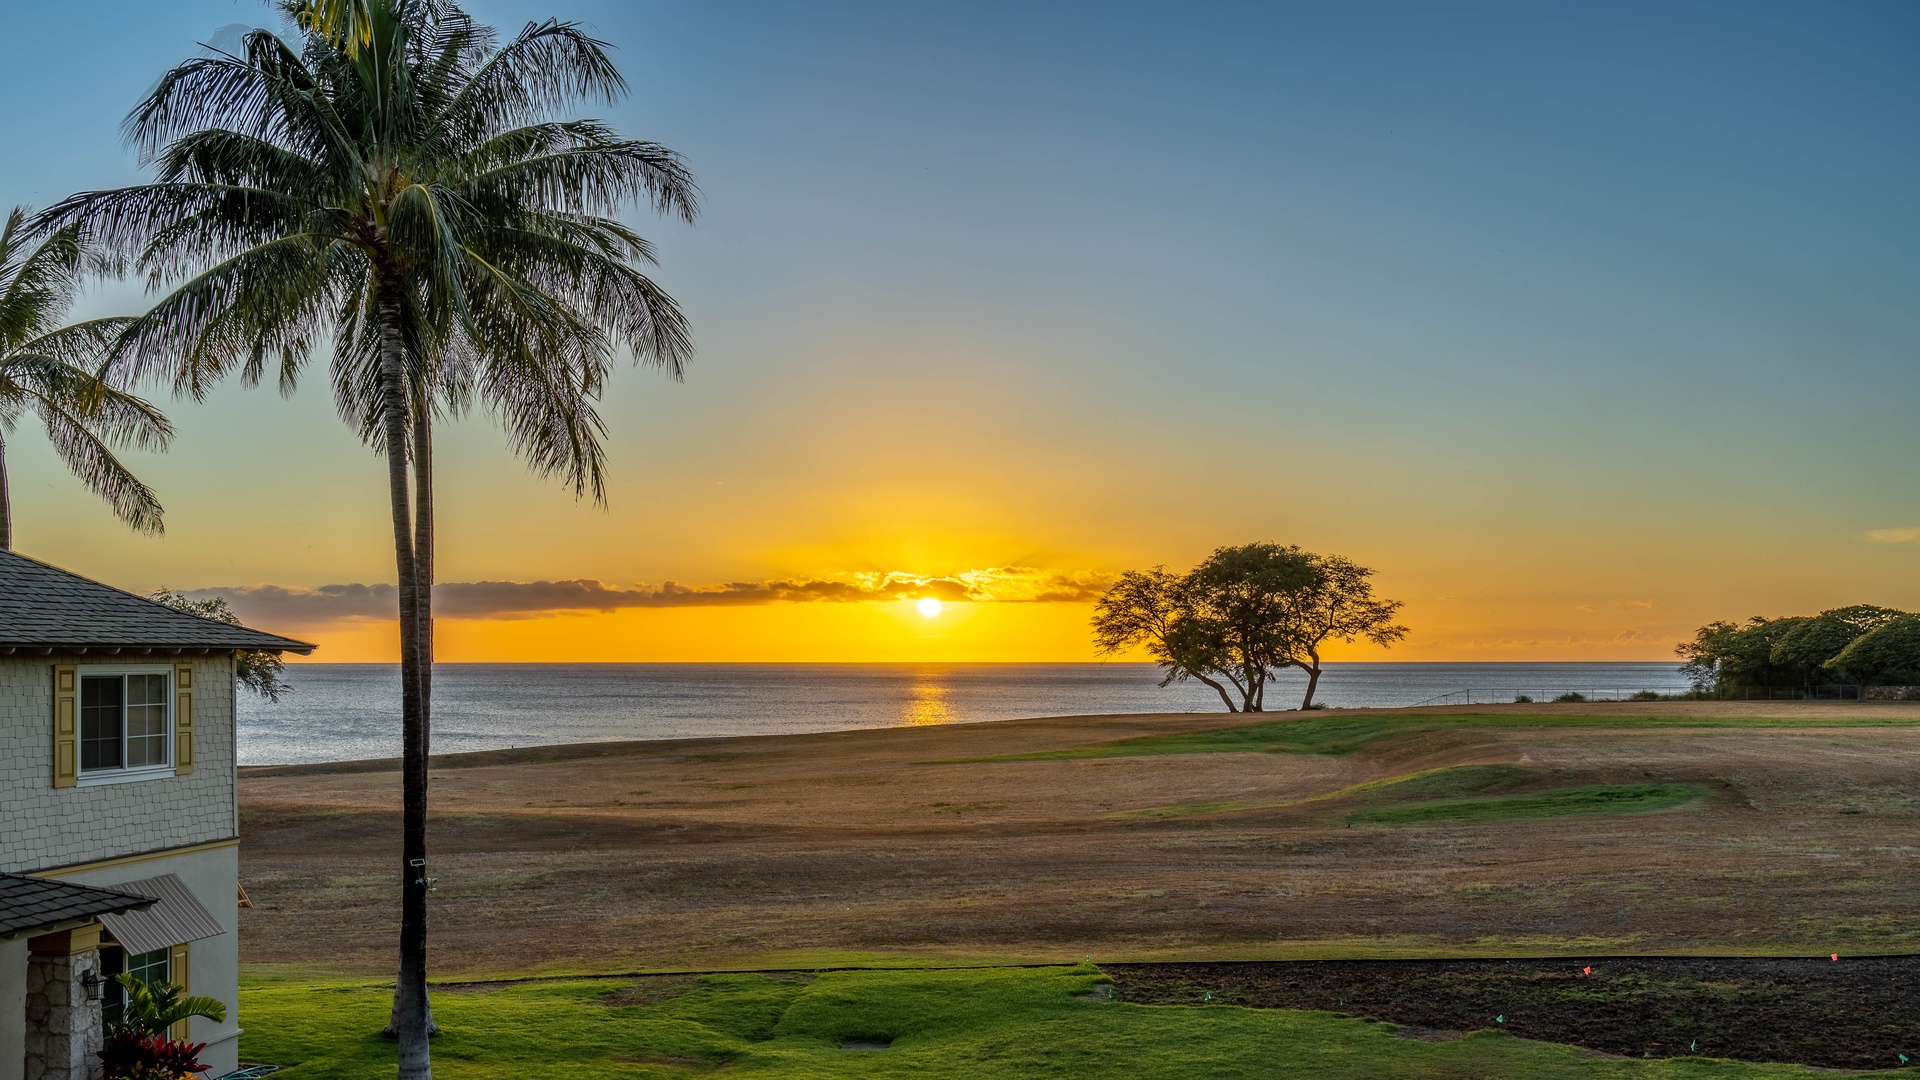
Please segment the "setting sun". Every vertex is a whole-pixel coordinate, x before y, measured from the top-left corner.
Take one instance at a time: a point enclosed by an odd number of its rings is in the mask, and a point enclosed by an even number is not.
[[[944,606],[938,598],[927,597],[917,601],[917,608],[921,615],[930,618],[938,615]]]

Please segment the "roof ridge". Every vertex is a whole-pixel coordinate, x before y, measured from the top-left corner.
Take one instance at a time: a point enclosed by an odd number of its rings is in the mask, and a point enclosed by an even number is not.
[[[181,629],[172,632],[200,637],[198,630],[186,630],[185,626],[204,626],[205,630],[217,630],[221,636],[239,633],[243,638],[268,638],[253,642],[252,650],[283,650],[310,651],[312,644],[249,626],[196,614],[112,584],[76,573],[42,559],[11,550],[0,550],[0,564],[10,557],[24,564],[16,573],[34,575],[24,567],[33,567],[71,586],[93,586],[116,598],[118,604],[131,600],[139,604],[134,611],[123,611],[123,617],[137,623],[143,619],[162,619]],[[238,644],[220,644],[212,648],[235,648],[244,651],[251,647]],[[102,640],[101,644],[124,644]],[[105,597],[91,603],[106,603]],[[146,615],[140,615],[140,609],[146,609]]]
[[[0,549],[0,554],[10,555],[36,564],[47,569],[111,590],[177,615],[198,619],[222,627],[240,626],[246,629],[256,629],[240,623],[232,623],[187,611],[153,600],[150,596],[144,595],[100,581],[79,573],[11,549]],[[177,592],[168,588],[167,592]]]

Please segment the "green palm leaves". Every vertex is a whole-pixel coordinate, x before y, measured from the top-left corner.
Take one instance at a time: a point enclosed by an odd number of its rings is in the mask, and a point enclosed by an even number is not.
[[[379,311],[387,303],[410,360],[408,409],[462,409],[475,400],[493,413],[530,466],[597,500],[604,497],[603,429],[594,404],[620,348],[677,376],[693,348],[685,320],[674,301],[640,269],[654,261],[651,245],[611,215],[635,200],[690,221],[697,211],[697,189],[679,156],[655,143],[620,138],[598,121],[554,119],[550,113],[577,99],[610,100],[626,89],[599,42],[569,23],[532,23],[504,44],[449,4],[396,0],[352,8],[374,35],[351,56],[318,32],[296,45],[266,31],[252,31],[237,51],[199,56],[173,69],[127,120],[128,135],[156,167],[156,183],[74,196],[48,213],[53,222],[84,221],[110,245],[138,252],[136,263],[156,287],[178,282],[150,312],[129,324],[118,361],[195,397],[235,370],[250,384],[272,375],[290,391],[315,345],[331,339],[336,400],[344,416],[380,446]]]
[[[173,433],[165,417],[149,403],[111,385],[97,370],[127,319],[102,319],[63,326],[59,323],[72,304],[87,271],[104,268],[103,255],[74,224],[50,230],[31,228],[24,208],[14,208],[0,227],[0,551],[12,547],[12,522],[7,487],[6,440],[24,414],[37,414],[53,447],[72,472],[125,522],[140,532],[159,533],[162,527],[162,509],[155,495],[116,457],[115,448],[162,449]]]
[[[163,1036],[180,1021],[196,1017],[222,1022],[226,1019],[226,1006],[215,998],[187,995],[181,986],[163,983],[154,987],[127,973],[114,976],[125,996],[121,1017],[112,1029],[131,1031],[144,1036]]]

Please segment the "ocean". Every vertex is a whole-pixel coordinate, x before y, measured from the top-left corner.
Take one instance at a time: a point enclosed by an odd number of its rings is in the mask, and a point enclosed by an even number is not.
[[[1081,714],[1226,711],[1215,693],[1195,681],[1159,688],[1159,670],[1149,663],[1084,664],[440,664],[435,668],[432,747],[434,754],[592,741],[776,734]],[[393,757],[400,753],[398,665],[296,664],[285,669],[292,691],[276,704],[240,694],[239,763],[288,764]],[[1520,692],[1542,701],[1571,690],[1593,697],[1619,697],[1638,690],[1674,692],[1688,688],[1675,663],[1348,663],[1327,665],[1316,699],[1340,707],[1397,707],[1473,690],[1472,701],[1509,700]],[[1292,671],[1267,691],[1269,709],[1297,705],[1305,677]]]

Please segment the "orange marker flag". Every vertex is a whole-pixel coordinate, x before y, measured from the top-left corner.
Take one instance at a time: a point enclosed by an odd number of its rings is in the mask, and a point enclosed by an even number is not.
[[[1837,962],[1838,958],[1837,953],[1833,953],[1830,958],[1832,961]]]
[[[1592,971],[1591,966],[1587,966],[1583,968],[1583,975],[1590,975]]]

